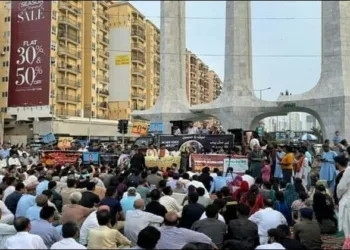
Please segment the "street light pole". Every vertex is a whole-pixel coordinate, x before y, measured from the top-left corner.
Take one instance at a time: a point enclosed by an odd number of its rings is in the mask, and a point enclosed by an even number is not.
[[[260,99],[262,99],[262,92],[268,90],[272,89],[270,88],[272,87],[267,87],[269,88],[255,90],[255,91],[259,91],[260,95]]]

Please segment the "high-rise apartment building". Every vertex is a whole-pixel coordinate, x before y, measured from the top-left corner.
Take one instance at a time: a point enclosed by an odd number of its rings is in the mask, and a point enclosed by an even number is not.
[[[145,17],[135,8],[128,2],[113,3],[108,10],[110,17],[110,37],[111,41],[110,46],[111,59],[112,67],[110,73],[110,79],[112,83],[111,88],[109,101],[110,119],[130,119],[130,113],[134,110],[141,110],[146,109],[147,97],[146,64],[151,62],[150,58],[145,54],[149,51],[146,45],[147,39],[145,34],[150,34],[147,27]]]
[[[110,6],[108,13],[110,16],[110,36],[111,60],[114,60],[113,70],[110,71],[111,79],[111,92],[109,98],[110,119],[129,119],[131,111],[136,110],[148,109],[154,105],[159,94],[160,74],[160,30],[150,21],[145,18],[134,6],[127,2],[119,2]],[[194,54],[187,52],[187,94],[191,104],[197,104],[209,102],[217,98],[221,91],[222,86],[222,82],[216,73],[213,71]]]
[[[9,116],[7,133],[15,129],[12,123],[19,120],[30,124],[30,130],[19,132],[28,135],[33,134],[42,135],[51,131],[57,134],[67,134],[85,136],[92,134],[99,136],[111,136],[116,133],[115,122],[108,121],[109,71],[109,17],[106,10],[112,1],[8,1],[7,6],[0,6],[5,16],[0,22],[0,31],[6,41],[1,49],[5,52],[2,58],[7,58],[9,49],[12,57],[3,62],[2,74],[4,82],[10,82],[1,85],[0,107],[7,110]],[[4,13],[7,7],[8,13]],[[0,4],[5,5],[6,1]],[[101,129],[102,125],[106,129]]]
[[[211,102],[217,98],[221,92],[222,88],[222,82],[219,77],[214,71],[210,70],[208,65],[207,65],[200,59],[196,55],[189,51],[187,51],[186,56],[186,67],[187,71],[186,74],[186,86],[188,99],[191,105],[193,105]]]

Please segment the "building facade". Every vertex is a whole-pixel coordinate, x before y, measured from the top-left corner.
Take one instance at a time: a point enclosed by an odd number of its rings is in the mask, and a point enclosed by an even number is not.
[[[1,46],[4,53],[0,60],[3,60],[2,77],[0,104],[1,110],[7,112],[5,127],[5,133],[11,135],[25,134],[29,137],[36,135],[43,135],[50,132],[80,136],[88,136],[94,131],[95,135],[108,137],[116,134],[116,122],[109,121],[108,105],[109,87],[109,51],[109,17],[106,10],[112,1],[70,1],[32,2],[8,1],[0,3],[4,14],[0,30],[4,36]],[[21,86],[14,86],[20,79],[11,70],[18,70],[19,66],[14,57],[8,58],[9,51],[16,52],[16,36],[11,39],[11,32],[16,35],[28,27],[28,33],[23,35],[31,42],[27,48],[27,52],[31,57],[33,52],[37,56],[34,64],[46,60],[46,64],[25,68],[25,72],[29,75]],[[49,101],[20,103],[16,104],[13,100],[18,99],[24,99],[17,93],[24,93],[24,89],[29,91],[25,95]],[[34,19],[18,17],[19,10],[29,4],[34,13]],[[41,85],[39,88],[28,89],[36,84],[35,78],[46,74],[50,77],[37,81]],[[11,22],[17,17],[21,22],[17,25]],[[27,124],[26,128],[19,129],[19,124]],[[79,126],[65,126],[65,124],[79,124]],[[31,31],[32,26],[37,26],[37,30]],[[23,87],[26,83],[31,86],[26,89]],[[40,18],[45,19],[44,23],[40,23]],[[34,80],[29,84],[27,78]],[[35,93],[42,87],[42,92]],[[50,37],[46,42],[44,36]],[[34,44],[33,41],[44,44]],[[99,129],[102,125],[106,129]],[[45,44],[49,44],[47,49]]]

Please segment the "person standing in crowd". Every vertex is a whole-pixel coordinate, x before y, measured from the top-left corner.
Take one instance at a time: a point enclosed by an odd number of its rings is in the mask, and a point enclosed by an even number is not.
[[[259,177],[261,175],[262,163],[262,153],[258,144],[255,144],[252,151],[249,156],[250,165],[251,173],[252,171],[252,176],[255,178]]]
[[[141,149],[139,149],[137,145],[134,145],[135,150],[137,150],[137,154],[136,152],[132,157],[130,161],[130,164],[132,169],[136,169],[141,172],[142,171],[146,168],[145,157]]]
[[[337,192],[337,188],[349,163],[349,159],[343,155],[342,155],[334,158],[336,169],[339,171],[338,174],[335,179],[335,186],[333,194],[334,202],[337,207],[339,204],[339,200]]]
[[[338,220],[339,224],[338,225],[338,229],[339,231],[343,230],[344,232],[345,237],[346,237],[350,236],[350,209],[349,211],[350,203],[350,168],[348,167],[344,170],[343,174],[342,178],[341,178],[337,187],[336,193],[337,197],[339,200],[339,205]]]
[[[199,134],[199,130],[198,128],[194,126],[192,122],[191,123],[190,121],[189,126],[187,129],[187,134]]]
[[[342,136],[341,138],[339,131],[335,131],[335,134],[332,139],[333,144],[335,145],[339,144],[342,140]]]
[[[326,180],[329,188],[330,188],[332,192],[334,190],[335,178],[336,172],[334,159],[337,155],[335,152],[330,150],[330,146],[328,144],[324,144],[323,147],[323,152],[321,161],[322,161],[321,165],[320,174],[320,180]]]
[[[299,155],[299,159],[297,161],[295,171],[295,178],[300,178],[302,181],[303,186],[306,188],[308,183],[309,168],[309,164],[308,159],[305,155],[305,152],[303,148],[300,148],[298,151]]]
[[[183,208],[182,212],[182,216],[180,220],[180,227],[190,229],[195,222],[199,220],[205,209],[203,205],[197,203],[199,197],[197,193],[196,192],[192,192],[188,194],[188,198],[189,204],[185,205]]]
[[[290,146],[286,146],[286,153],[283,157],[280,163],[281,165],[283,177],[283,180],[287,183],[291,183],[293,175],[293,166],[295,158],[292,148]]]
[[[8,196],[5,201],[5,203],[6,207],[10,210],[12,214],[15,214],[17,209],[18,203],[20,199],[26,191],[24,184],[22,182],[18,182],[15,188],[15,191]]]
[[[253,133],[252,138],[249,143],[250,148],[253,149],[254,149],[255,144],[256,145],[260,148],[259,136],[255,133]]]
[[[203,135],[209,135],[210,133],[210,129],[207,128],[207,122],[203,122],[202,127],[200,130],[200,134]]]

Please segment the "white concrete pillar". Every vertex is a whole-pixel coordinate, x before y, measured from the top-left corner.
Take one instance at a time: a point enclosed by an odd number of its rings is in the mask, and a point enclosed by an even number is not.
[[[236,96],[253,96],[254,94],[252,78],[252,59],[251,55],[252,51],[251,44],[251,31],[250,8],[250,1],[226,1],[226,20],[225,43],[225,70],[223,90],[223,95]]]

